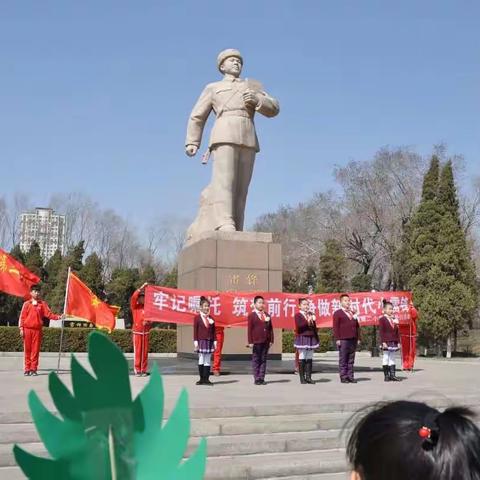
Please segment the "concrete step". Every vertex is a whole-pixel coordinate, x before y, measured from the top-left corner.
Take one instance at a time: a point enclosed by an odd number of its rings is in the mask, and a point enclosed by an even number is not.
[[[344,450],[313,451],[304,454],[296,452],[286,452],[279,454],[267,454],[208,458],[206,480],[243,480],[292,477],[305,478],[309,475],[339,473],[347,472],[347,466]]]
[[[352,402],[322,403],[313,396],[312,403],[304,404],[296,404],[290,405],[286,404],[247,406],[231,406],[233,407],[220,406],[205,408],[190,408],[190,415],[191,419],[205,419],[249,417],[268,417],[282,415],[300,415],[326,413],[352,413],[357,411],[371,402]],[[454,404],[478,408],[480,405],[480,395],[473,395],[463,396],[458,397],[452,396],[448,398],[438,397],[424,397],[421,399],[432,407],[441,408]],[[0,412],[0,424],[23,423],[31,423],[31,414],[27,411],[19,412]],[[167,409],[164,415],[167,419],[172,412]],[[413,396],[411,400],[416,400]],[[381,401],[382,397],[377,400]]]
[[[25,476],[19,467],[0,467],[0,480],[25,480],[26,478]]]
[[[321,413],[319,414],[288,415],[230,418],[193,419],[191,423],[191,437],[209,437],[229,435],[264,434],[272,433],[303,432],[323,430],[341,430],[351,415],[350,413]],[[27,443],[38,442],[39,438],[33,423],[10,423],[8,424],[0,424],[0,444]]]
[[[316,474],[295,476],[281,477],[272,477],[264,480],[350,480],[350,473],[342,472],[344,473],[338,473]]]
[[[207,437],[208,457],[242,456],[246,455],[289,452],[296,452],[316,450],[329,450],[343,447],[345,443],[345,437],[340,430],[319,431],[297,433],[296,432],[267,434],[229,435]],[[11,443],[0,444],[0,467],[15,465]],[[20,443],[21,447],[34,454],[49,457],[42,443],[38,442]],[[186,452],[186,456],[190,456],[200,443],[200,437],[190,439]]]
[[[298,475],[285,477],[272,477],[266,478],[263,480],[347,480],[351,477],[346,473],[328,473],[326,474],[310,474]],[[23,473],[18,467],[5,467],[0,469],[0,480],[25,480]]]
[[[344,447],[345,443],[345,436],[343,436],[341,431],[335,430],[329,431],[299,432],[266,434],[223,436],[211,437],[207,438],[208,457],[238,456],[273,453],[330,450]],[[187,450],[187,455],[191,454],[198,444],[199,439],[193,439],[190,444]]]

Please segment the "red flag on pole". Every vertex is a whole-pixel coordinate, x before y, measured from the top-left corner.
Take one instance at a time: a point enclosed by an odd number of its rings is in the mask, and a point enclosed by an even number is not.
[[[92,323],[98,328],[102,328],[107,329],[110,333],[115,327],[115,321],[120,307],[112,306],[102,301],[74,274],[70,272],[67,287],[65,306],[65,315],[72,316],[84,319]]]
[[[31,286],[35,285],[40,282],[40,278],[29,270],[26,267],[13,257],[0,248],[0,290],[8,294],[23,297],[28,297]]]

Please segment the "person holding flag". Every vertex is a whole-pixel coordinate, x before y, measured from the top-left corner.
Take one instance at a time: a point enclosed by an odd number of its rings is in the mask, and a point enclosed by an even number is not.
[[[149,375],[148,371],[149,334],[151,327],[150,323],[145,322],[144,306],[145,288],[149,283],[145,283],[133,293],[130,300],[130,304],[133,320],[132,331],[134,354],[134,374],[139,377]]]
[[[53,320],[58,320],[65,317],[62,315],[53,314],[46,302],[40,299],[40,290],[38,286],[32,286],[30,292],[31,298],[24,303],[20,314],[19,323],[20,333],[23,339],[24,349],[24,376],[37,376],[40,349],[42,340],[43,318],[47,318]]]

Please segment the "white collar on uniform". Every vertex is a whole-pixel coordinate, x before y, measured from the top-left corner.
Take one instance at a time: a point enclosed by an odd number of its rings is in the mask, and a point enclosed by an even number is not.
[[[265,317],[264,321],[269,321],[270,319],[269,315],[264,311],[260,311],[255,308],[254,310],[260,320],[262,320],[262,313]]]
[[[209,324],[213,324],[214,322],[214,320],[208,315],[206,315],[202,312],[200,312],[200,313],[202,320],[207,320]]]

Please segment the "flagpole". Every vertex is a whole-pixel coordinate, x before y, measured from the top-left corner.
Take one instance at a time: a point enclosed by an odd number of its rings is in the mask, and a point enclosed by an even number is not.
[[[410,335],[409,336],[409,347],[410,345],[409,352],[410,356],[412,359],[411,373],[415,372],[414,371],[414,363],[415,357],[414,359],[413,344],[413,331],[412,327],[413,319],[414,318],[410,317],[409,327],[409,331]]]
[[[61,330],[59,347],[59,351],[57,365],[57,374],[59,373],[60,367],[62,349],[63,345],[64,329],[64,318],[61,318]],[[71,267],[69,267],[68,270],[66,286],[65,301],[64,299],[63,317],[66,313],[67,304],[68,296],[69,286],[71,270]]]

